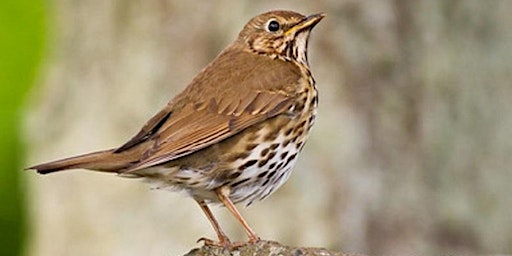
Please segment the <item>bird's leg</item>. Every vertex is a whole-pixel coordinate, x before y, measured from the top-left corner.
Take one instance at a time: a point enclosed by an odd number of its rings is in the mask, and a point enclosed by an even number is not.
[[[231,243],[229,239],[223,231],[204,200],[200,200],[196,199],[196,201],[199,205],[207,217],[214,229],[218,237],[219,241],[220,242],[215,242],[209,239],[205,238],[201,238],[196,242],[204,241],[206,245],[213,245],[225,247],[230,247]]]
[[[244,228],[249,238],[249,243],[255,243],[259,241],[260,239],[258,236],[252,229],[241,215],[233,203],[229,198],[230,191],[230,187],[224,186],[217,189],[216,192],[219,199],[227,208],[242,225]]]

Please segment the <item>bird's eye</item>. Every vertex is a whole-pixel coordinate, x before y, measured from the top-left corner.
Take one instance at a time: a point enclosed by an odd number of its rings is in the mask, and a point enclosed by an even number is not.
[[[280,28],[280,24],[275,20],[270,20],[268,23],[267,28],[269,32],[275,32],[279,30]]]

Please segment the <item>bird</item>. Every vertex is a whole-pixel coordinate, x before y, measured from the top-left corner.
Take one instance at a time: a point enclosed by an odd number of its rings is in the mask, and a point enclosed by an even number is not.
[[[233,42],[224,49],[204,68],[196,75],[184,90],[173,98],[142,127],[139,132],[125,143],[118,147],[39,164],[26,168],[44,174],[73,169],[83,169],[117,174],[122,177],[138,177],[153,184],[158,188],[166,188],[184,193],[196,201],[215,230],[218,241],[201,238],[206,244],[228,247],[236,245],[227,236],[210,210],[210,205],[220,204],[227,208],[244,229],[249,239],[246,243],[257,243],[260,238],[238,211],[234,204],[243,203],[247,206],[264,199],[277,190],[289,177],[298,155],[304,146],[316,117],[318,101],[318,92],[309,66],[307,54],[308,42],[312,30],[325,16],[324,12],[306,16],[290,10],[274,10],[256,16],[249,20]]]

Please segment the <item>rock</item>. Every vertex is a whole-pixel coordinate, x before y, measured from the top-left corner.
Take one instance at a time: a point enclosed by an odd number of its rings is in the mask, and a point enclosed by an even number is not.
[[[322,248],[295,247],[283,245],[278,242],[272,241],[259,241],[258,243],[252,244],[247,244],[231,249],[218,246],[207,245],[201,246],[203,247],[193,249],[183,256],[256,256],[261,255],[284,256],[356,256],[356,254],[346,254],[339,252],[335,252]]]

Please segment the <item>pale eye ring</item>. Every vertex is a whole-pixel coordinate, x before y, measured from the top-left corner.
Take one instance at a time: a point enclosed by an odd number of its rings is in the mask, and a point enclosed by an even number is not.
[[[270,32],[275,32],[279,30],[280,29],[280,25],[278,21],[274,19],[272,19],[268,21],[267,26],[267,30]]]

